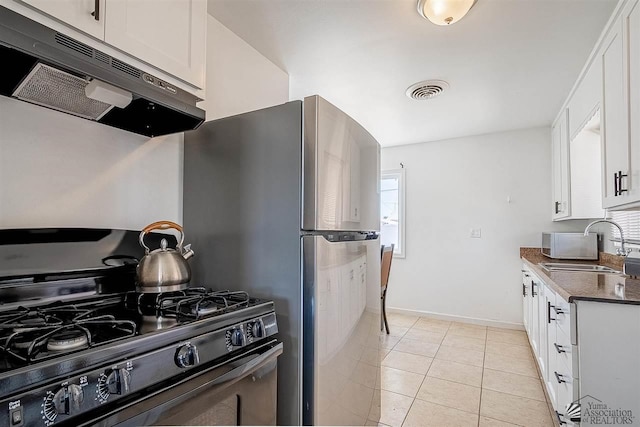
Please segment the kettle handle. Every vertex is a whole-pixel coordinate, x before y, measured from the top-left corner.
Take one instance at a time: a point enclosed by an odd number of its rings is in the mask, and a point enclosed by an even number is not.
[[[165,230],[170,229],[174,229],[180,232],[180,239],[177,245],[177,249],[181,249],[184,242],[184,235],[183,228],[179,224],[169,221],[158,221],[148,225],[140,232],[139,241],[144,248],[147,255],[150,251],[149,247],[144,243],[144,236],[150,232],[154,230],[160,229]]]

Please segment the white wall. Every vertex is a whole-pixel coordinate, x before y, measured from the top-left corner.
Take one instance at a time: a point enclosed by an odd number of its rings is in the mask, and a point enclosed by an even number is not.
[[[152,139],[5,97],[0,97],[0,228],[27,227],[96,227],[138,229],[155,220],[166,219],[180,222],[182,218],[182,134]]]
[[[161,218],[182,223],[182,190],[183,136],[179,134],[151,139],[68,115],[0,96],[0,228],[27,227],[96,227],[138,229]],[[208,16],[207,99],[200,108],[207,108],[207,119],[216,118],[286,102],[288,98],[288,75],[273,64],[213,18]]]
[[[208,15],[207,62],[207,77],[206,100],[199,106],[207,111],[207,120],[233,115],[283,103],[289,101],[289,77],[287,73],[279,68],[239,37],[214,18]]]
[[[587,221],[551,222],[550,128],[538,128],[382,149],[382,170],[397,169],[402,161],[406,169],[406,258],[393,260],[387,303],[389,307],[514,324],[521,323],[521,280],[519,250],[520,246],[539,247],[541,231],[561,229],[583,229]],[[481,228],[481,239],[469,237],[470,228]]]

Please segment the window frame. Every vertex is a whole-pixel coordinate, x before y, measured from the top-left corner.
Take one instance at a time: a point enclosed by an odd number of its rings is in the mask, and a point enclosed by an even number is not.
[[[380,175],[380,180],[391,178],[397,178],[398,182],[398,243],[394,248],[394,258],[406,258],[406,238],[405,234],[406,224],[405,205],[406,197],[405,199],[406,191],[406,169],[404,168],[399,169],[383,170]],[[380,224],[382,231],[382,212],[380,218],[381,223]],[[381,187],[381,193],[382,191],[382,185]]]

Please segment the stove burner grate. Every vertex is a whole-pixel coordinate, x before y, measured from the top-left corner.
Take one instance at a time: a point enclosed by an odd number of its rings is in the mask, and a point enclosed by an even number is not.
[[[154,311],[157,317],[168,318],[196,320],[232,311],[236,309],[248,306],[250,300],[248,294],[242,291],[209,291],[204,288],[190,288],[183,291],[171,292],[155,294],[152,301],[149,294],[136,294],[136,302],[138,310],[141,315],[149,315],[148,310]]]
[[[31,309],[22,307],[0,316],[0,350],[24,362],[32,362],[46,360],[56,357],[62,353],[70,352],[105,344],[124,338],[135,335],[137,330],[135,322],[128,320],[116,320],[114,316],[109,314],[101,314],[104,310],[120,303],[122,299],[116,298],[109,298],[102,301],[78,304],[58,305]]]

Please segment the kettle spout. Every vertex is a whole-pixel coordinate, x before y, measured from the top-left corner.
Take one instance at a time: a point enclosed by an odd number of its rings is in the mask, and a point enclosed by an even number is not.
[[[187,245],[183,248],[183,250],[182,255],[185,260],[187,260],[194,256],[195,253],[194,252],[191,248],[191,244]]]

